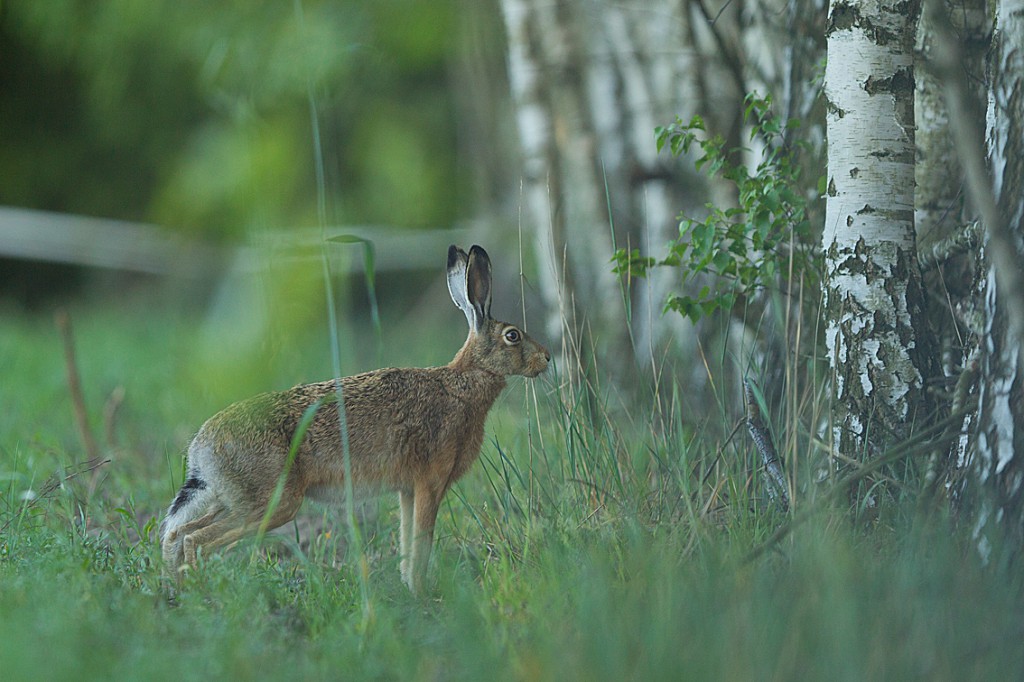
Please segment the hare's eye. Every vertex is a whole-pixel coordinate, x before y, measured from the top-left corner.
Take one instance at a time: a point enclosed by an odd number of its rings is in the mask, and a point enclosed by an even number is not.
[[[521,340],[521,334],[518,329],[513,328],[509,328],[504,334],[504,338],[508,344],[513,345],[518,344]]]

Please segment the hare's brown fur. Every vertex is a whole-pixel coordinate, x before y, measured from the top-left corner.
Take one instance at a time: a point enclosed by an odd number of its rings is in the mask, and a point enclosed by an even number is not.
[[[399,491],[401,511],[401,576],[413,591],[421,590],[432,543],[434,523],[440,502],[451,485],[462,476],[479,456],[487,414],[511,375],[535,376],[546,368],[550,357],[547,350],[511,325],[489,318],[490,274],[486,253],[475,246],[469,256],[452,246],[449,255],[449,284],[466,282],[467,292],[452,290],[452,297],[470,321],[470,335],[453,361],[444,367],[381,369],[340,379],[348,429],[352,485],[358,490]],[[304,498],[334,500],[344,483],[344,465],[337,406],[333,403],[338,381],[332,380],[265,394],[231,405],[207,421],[194,438],[188,451],[188,476],[161,528],[165,567],[174,574],[185,565],[195,566],[199,547],[205,552],[237,541],[260,525],[286,465],[293,437],[307,408],[322,401],[299,446],[284,485],[284,492],[268,525],[271,529],[292,520]]]

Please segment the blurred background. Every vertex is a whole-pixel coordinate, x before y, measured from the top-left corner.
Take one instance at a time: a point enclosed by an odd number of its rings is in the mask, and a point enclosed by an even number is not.
[[[473,220],[507,178],[514,170],[499,162],[501,140],[492,135],[502,99],[475,96],[474,88],[500,89],[504,68],[499,16],[471,2],[267,2],[223,3],[42,1],[0,4],[0,206],[157,225],[174,235],[213,245],[248,243],[260,232],[295,232],[319,228],[318,192],[322,191],[328,224],[442,230]],[[0,292],[24,304],[34,304],[54,294],[75,291],[93,274],[71,266],[54,269],[43,264],[76,259],[54,246],[52,258],[39,250],[31,261],[18,258],[17,246],[9,243],[0,262]],[[82,229],[103,226],[37,215],[36,225],[66,225]],[[159,270],[140,253],[137,260],[112,263],[128,271]],[[322,154],[322,186],[316,172],[316,153]],[[311,105],[315,108],[319,131],[312,126]]]
[[[334,373],[321,254],[326,252],[337,312],[342,372],[350,373],[383,365],[444,365],[466,337],[464,318],[450,303],[443,274],[449,242],[485,241],[497,193],[518,171],[507,160],[513,148],[500,13],[487,3],[459,2],[267,0],[231,2],[21,0],[0,2],[0,363],[1,449],[13,459],[26,443],[36,452],[69,449],[62,462],[87,459],[72,424],[74,409],[81,411],[106,452],[142,453],[122,459],[118,472],[127,481],[162,480],[151,504],[157,509],[174,484],[182,448],[203,419],[228,403],[253,393],[328,377]],[[55,310],[69,310],[82,400],[73,405]],[[503,315],[518,318],[519,286],[500,290]],[[489,242],[502,277],[514,282],[519,255],[503,258]],[[362,242],[322,242],[322,236],[371,239],[375,249],[369,262]],[[365,265],[375,274],[373,297],[368,295]]]
[[[174,370],[193,390],[208,391],[205,411],[253,391],[317,379],[332,373],[323,258],[331,271],[345,374],[382,365],[447,363],[467,331],[450,301],[442,274],[448,243],[484,244],[495,262],[495,315],[521,321],[570,366],[625,399],[658,394],[656,377],[675,373],[699,405],[712,389],[721,405],[741,405],[737,392],[718,392],[709,376],[723,366],[750,366],[748,330],[763,324],[764,302],[748,302],[738,320],[721,313],[694,326],[683,314],[662,315],[668,295],[684,287],[677,268],[662,268],[643,279],[614,273],[616,250],[662,259],[679,235],[679,214],[702,216],[708,202],[735,205],[735,187],[695,171],[693,154],[658,154],[654,129],[700,115],[708,135],[720,135],[727,150],[754,147],[744,115],[746,93],[774,91],[779,118],[800,117],[807,164],[820,163],[820,19],[800,3],[768,2],[749,9],[730,2],[467,0],[172,2],[165,0],[20,0],[0,2],[0,321],[47,320],[55,308],[71,307],[85,329],[164,325],[189,358]],[[80,345],[133,346],[142,341],[85,339]],[[705,358],[703,340],[718,351]],[[106,372],[111,360],[94,353]]]

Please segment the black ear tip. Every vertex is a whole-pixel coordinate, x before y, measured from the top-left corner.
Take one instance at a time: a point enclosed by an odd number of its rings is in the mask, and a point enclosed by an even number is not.
[[[450,268],[458,261],[459,257],[459,253],[460,249],[455,245],[453,244],[449,246],[447,263],[447,267]]]
[[[487,253],[483,248],[478,245],[474,244],[471,248],[470,253],[471,256],[476,256],[477,258],[481,258],[489,262],[489,257]]]

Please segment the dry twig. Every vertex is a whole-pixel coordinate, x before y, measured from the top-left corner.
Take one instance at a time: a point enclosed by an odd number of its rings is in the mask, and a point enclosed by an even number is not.
[[[37,504],[45,500],[71,480],[85,473],[94,472],[112,460],[95,458],[78,464],[68,469],[53,473],[35,493],[27,497],[25,503],[22,507],[20,514],[16,514],[0,527],[0,533],[6,531],[16,518],[20,517]]]
[[[744,379],[744,386],[748,428],[752,439],[760,455],[765,468],[768,494],[772,500],[780,505],[783,511],[788,511],[790,503],[788,488],[778,455],[770,434],[761,417],[760,410],[753,389],[753,382],[749,379]]]
[[[70,315],[62,308],[56,313],[55,321],[63,342],[69,395],[72,401],[78,431],[87,455],[90,461],[98,460],[100,451],[97,443],[89,427],[86,407],[76,360]]]

